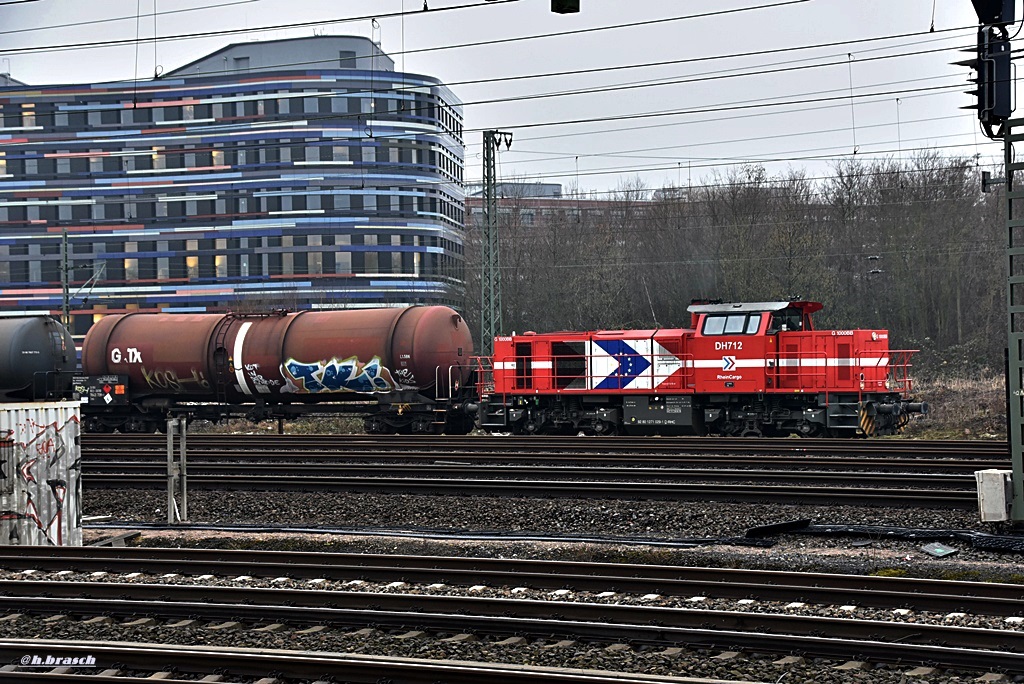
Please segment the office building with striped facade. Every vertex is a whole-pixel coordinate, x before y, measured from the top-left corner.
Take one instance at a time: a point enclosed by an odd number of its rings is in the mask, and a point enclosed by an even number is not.
[[[463,145],[461,102],[434,77],[394,71],[394,62],[367,38],[318,35],[308,38],[234,44],[152,80],[84,85],[24,85],[8,77],[0,87],[0,312],[60,312],[63,304],[62,271],[66,262],[72,330],[79,335],[105,313],[145,310],[193,312],[444,304],[461,308],[464,288]]]

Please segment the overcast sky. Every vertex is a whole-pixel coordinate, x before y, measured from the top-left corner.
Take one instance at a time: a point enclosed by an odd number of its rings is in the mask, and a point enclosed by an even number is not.
[[[832,161],[855,153],[862,158],[908,155],[921,148],[939,148],[944,154],[980,155],[983,163],[997,159],[1002,148],[979,134],[975,112],[957,109],[971,103],[967,69],[949,64],[968,55],[958,51],[975,43],[977,17],[969,0],[582,0],[580,14],[553,15],[548,0],[428,0],[428,12],[422,0],[49,0],[6,4],[0,0],[0,71],[29,84],[80,83],[151,77],[156,67],[168,71],[232,42],[327,34],[369,36],[395,59],[397,69],[439,77],[465,104],[467,182],[480,181],[481,130],[494,128],[514,133],[512,148],[499,156],[499,177],[560,183],[602,193],[638,180],[650,188],[702,182],[743,162],[762,161],[773,175],[803,168],[813,177],[829,175]],[[156,37],[241,29],[239,34],[154,42]],[[129,39],[123,46],[55,49],[68,43]],[[302,22],[297,28],[266,28]]]

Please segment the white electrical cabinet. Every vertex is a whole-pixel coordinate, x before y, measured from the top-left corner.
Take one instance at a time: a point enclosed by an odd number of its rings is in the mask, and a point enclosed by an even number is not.
[[[985,470],[975,471],[980,515],[983,522],[1009,520],[1009,509],[1012,498],[1011,479],[1011,470],[987,469]]]

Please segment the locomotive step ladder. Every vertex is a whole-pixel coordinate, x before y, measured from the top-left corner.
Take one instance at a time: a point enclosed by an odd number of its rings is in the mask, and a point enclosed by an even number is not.
[[[477,379],[476,394],[479,399],[480,406],[478,416],[478,424],[482,429],[495,428],[507,430],[509,426],[508,417],[507,397],[498,397],[496,410],[491,409],[491,400],[494,396],[495,384],[493,359],[489,357],[477,357]]]
[[[854,394],[829,394],[827,398],[827,425],[828,429],[857,432],[861,430],[861,404],[860,397]]]

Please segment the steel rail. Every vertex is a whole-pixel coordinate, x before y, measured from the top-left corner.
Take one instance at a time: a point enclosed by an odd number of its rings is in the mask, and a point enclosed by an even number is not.
[[[334,451],[357,449],[374,449],[390,451],[433,449],[472,451],[495,450],[499,452],[552,450],[562,453],[585,451],[644,453],[778,453],[866,455],[883,454],[951,455],[960,458],[1008,456],[1008,446],[1004,440],[851,440],[785,438],[781,439],[675,437],[614,437],[480,436],[450,437],[386,435],[219,435],[197,434],[189,436],[189,449],[248,449],[255,446],[272,449],[310,447]],[[84,434],[82,441],[85,447],[128,449],[146,448],[160,450],[167,439],[161,435]]]
[[[694,466],[715,467],[798,468],[895,470],[903,469],[909,472],[934,471],[968,473],[987,468],[1009,468],[1009,460],[966,460],[919,458],[865,458],[761,455],[716,455],[712,458],[702,455],[667,454],[638,456],[626,455],[615,456],[594,452],[583,452],[571,454],[521,453],[491,454],[454,452],[450,450],[388,452],[374,451],[351,451],[334,453],[311,449],[304,450],[250,451],[242,452],[231,450],[189,452],[188,459],[191,464],[240,463],[268,464],[305,463],[352,465],[383,464],[518,465],[526,465],[554,467],[558,464],[620,467],[673,467]],[[110,469],[115,463],[132,464],[165,464],[166,451],[135,451],[127,455],[124,450],[90,448],[82,453],[84,464]]]
[[[491,635],[527,634],[543,638],[559,636],[603,642],[635,642],[644,644],[752,648],[789,652],[798,647],[826,657],[864,653],[864,642],[871,642],[870,652],[875,659],[924,662],[940,660],[946,666],[977,668],[982,661],[987,668],[1018,670],[1024,665],[1024,632],[963,627],[812,616],[528,600],[423,595],[371,594],[308,590],[201,587],[201,592],[187,585],[109,584],[104,583],[0,581],[0,611],[45,614],[136,616],[147,615],[168,618],[237,621],[245,623],[320,624],[349,627],[371,625],[385,629],[423,628],[438,631],[469,631]]]
[[[781,485],[652,483],[609,481],[541,481],[466,479],[323,477],[189,474],[189,489],[218,490],[392,493],[396,492],[451,496],[482,495],[528,497],[593,498],[634,498],[648,500],[769,501],[780,503],[825,503],[900,505],[964,509],[969,511],[977,506],[977,495],[974,491],[905,489],[869,487],[840,489],[832,487],[785,486]],[[85,487],[125,489],[154,489],[166,486],[166,475],[82,474],[82,481]]]
[[[842,484],[854,486],[927,487],[973,489],[976,483],[973,475],[931,473],[901,473],[824,471],[783,471],[756,469],[604,467],[562,466],[516,466],[470,465],[452,463],[403,465],[361,464],[265,463],[214,463],[189,461],[189,477],[201,475],[232,476],[251,474],[263,476],[328,477],[374,477],[383,478],[406,477],[478,479],[563,480],[690,482],[694,481],[782,483],[787,484]],[[86,475],[114,474],[157,475],[166,473],[166,463],[142,463],[130,461],[90,462],[82,468]]]
[[[531,684],[555,680],[569,684],[606,684],[612,678],[618,684],[697,684],[721,681],[637,674],[474,662],[442,661],[350,654],[203,646],[182,646],[142,643],[85,642],[77,641],[0,639],[0,659],[8,660],[34,654],[45,657],[56,652],[73,657],[93,656],[99,662],[115,664],[124,669],[151,672],[160,668],[156,663],[167,663],[172,670],[197,675],[211,673],[228,673],[233,677],[264,677],[271,672],[290,680],[333,680],[332,675],[343,672],[345,681],[354,684],[378,684],[392,681],[410,684],[478,684],[482,681],[498,684]],[[170,684],[195,684],[196,679],[106,676],[89,673],[77,674],[54,672],[37,673],[0,671],[0,681],[88,682],[98,684],[119,684],[160,681]]]
[[[244,575],[267,578],[358,580],[383,583],[395,581],[457,585],[520,586],[543,590],[608,591],[642,595],[685,596],[704,595],[717,598],[750,598],[789,602],[797,600],[829,604],[841,603],[880,608],[896,607],[947,612],[955,610],[994,616],[1024,615],[1024,585],[1013,584],[737,569],[535,560],[351,554],[328,554],[308,552],[261,552],[207,549],[60,547],[21,547],[17,550],[0,552],[0,569],[17,570],[99,572],[140,572],[154,574],[210,574],[220,577]]]

